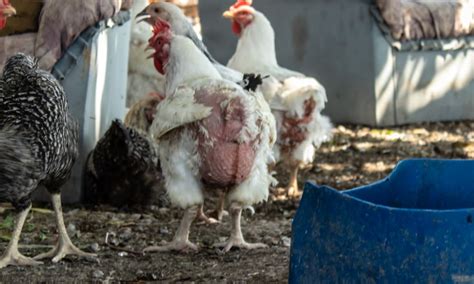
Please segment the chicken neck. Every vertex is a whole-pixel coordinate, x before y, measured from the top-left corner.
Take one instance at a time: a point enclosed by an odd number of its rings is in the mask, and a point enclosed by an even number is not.
[[[169,60],[165,68],[166,76],[166,96],[174,92],[178,86],[186,84],[190,82],[204,78],[222,79],[222,78],[208,58],[198,49],[190,39],[182,36],[174,36],[170,44]]]
[[[275,37],[273,28],[267,18],[260,12],[256,11],[255,13],[253,22],[244,29],[237,44],[237,47],[235,53],[229,61],[227,66],[244,73],[250,73],[255,72],[256,68],[260,70],[266,70],[279,68],[277,61],[275,47]]]

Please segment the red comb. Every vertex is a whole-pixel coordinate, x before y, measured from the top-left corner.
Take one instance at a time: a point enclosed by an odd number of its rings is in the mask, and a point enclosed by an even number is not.
[[[170,25],[167,21],[160,19],[162,18],[157,18],[157,19],[153,27],[153,32],[155,35],[161,33],[165,32],[170,30]]]
[[[237,2],[236,3],[232,5],[232,8],[236,9],[243,6],[251,6],[253,1],[251,0],[237,0]]]
[[[170,24],[166,21],[159,18],[155,21],[155,23],[153,27],[153,34],[151,38],[149,40],[149,46],[154,47],[154,44],[159,35],[167,34],[171,32],[170,29]]]

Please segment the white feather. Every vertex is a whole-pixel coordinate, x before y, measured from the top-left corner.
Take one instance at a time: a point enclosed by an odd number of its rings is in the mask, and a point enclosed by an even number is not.
[[[175,92],[170,95],[167,95],[165,99],[158,105],[153,123],[150,129],[155,139],[159,139],[168,132],[174,129],[205,118],[209,116],[212,109],[203,105],[196,103],[194,96],[195,92],[194,89],[184,86],[177,88]]]
[[[174,36],[170,44],[172,47],[170,50],[169,61],[171,64],[166,64],[166,94],[172,93],[178,86],[187,84],[195,80],[206,78],[213,79],[223,79],[209,60],[199,51],[191,40],[182,36]],[[175,76],[174,74],[179,74],[179,76]]]
[[[312,114],[313,120],[308,124],[294,127],[303,127],[308,133],[303,141],[293,152],[290,158],[307,163],[312,162],[315,151],[323,141],[327,141],[331,135],[332,126],[328,118],[319,113],[324,109],[327,98],[325,89],[316,79],[307,77],[302,74],[279,66],[276,58],[275,47],[275,37],[273,29],[269,21],[262,13],[255,11],[254,18],[251,24],[244,29],[237,45],[235,53],[229,61],[227,66],[244,73],[259,73],[263,75],[270,75],[270,78],[266,79],[260,89],[271,108],[276,121],[277,129],[281,129],[285,115],[299,119],[305,117],[305,101],[312,98],[316,103],[316,108]],[[277,159],[281,158],[280,147],[275,144],[274,155]]]
[[[129,106],[134,104],[151,92],[156,92],[164,94],[165,77],[158,73],[153,64],[153,61],[149,59],[145,49],[148,45],[148,40],[152,35],[152,31],[150,25],[144,22],[137,23],[134,19],[132,22],[129,56],[128,84],[127,89],[127,105]],[[131,10],[131,18],[135,19],[136,15],[144,9],[148,4],[147,0],[134,0]]]
[[[160,162],[165,180],[165,185],[169,199],[173,204],[182,208],[186,208],[203,203],[203,198],[202,185],[199,178],[198,171],[199,159],[196,148],[197,148],[196,142],[193,138],[191,133],[184,129],[175,135],[171,135],[161,140],[159,145],[160,155]]]

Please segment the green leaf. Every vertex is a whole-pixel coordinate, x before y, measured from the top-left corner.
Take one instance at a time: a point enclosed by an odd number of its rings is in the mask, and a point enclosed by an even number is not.
[[[41,231],[39,237],[40,241],[43,241],[47,239],[48,238],[46,234],[42,232]]]
[[[29,224],[26,224],[25,230],[26,232],[30,232],[34,231],[35,227],[35,225],[31,223],[27,223]]]
[[[3,221],[4,222],[0,223],[0,229],[12,229],[14,224],[14,220],[12,216],[13,215],[7,215]]]

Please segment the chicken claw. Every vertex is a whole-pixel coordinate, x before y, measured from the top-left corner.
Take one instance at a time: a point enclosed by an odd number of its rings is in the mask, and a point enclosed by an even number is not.
[[[5,254],[0,260],[0,269],[10,265],[19,266],[33,266],[43,264],[43,262],[37,261],[29,257],[27,257],[23,255],[16,250],[17,251],[12,251]]]
[[[199,249],[196,245],[189,241],[189,237],[190,227],[195,218],[198,211],[198,206],[194,206],[186,209],[183,217],[172,241],[168,243],[166,242],[162,242],[162,246],[154,246],[148,247],[143,250],[143,253],[150,252],[180,251],[196,251]]]
[[[35,261],[36,260],[47,258],[52,258],[53,264],[58,262],[68,255],[76,255],[82,257],[89,258],[93,259],[97,257],[97,255],[92,253],[88,253],[84,252],[78,248],[69,240],[60,240],[57,245],[53,249],[48,252],[40,254],[34,257]]]
[[[51,250],[49,252],[43,253],[34,257],[35,260],[53,257],[52,262],[56,263],[61,260],[68,255],[76,255],[82,257],[91,258],[95,258],[98,256],[96,254],[88,253],[84,252],[75,246],[71,241],[66,230],[65,226],[62,212],[61,199],[59,194],[52,194],[52,201],[55,212],[58,230],[59,232],[59,239],[57,245]]]
[[[242,206],[236,203],[233,203],[230,208],[230,213],[232,221],[232,230],[231,235],[226,242],[222,243],[215,244],[214,247],[218,247],[223,248],[223,252],[228,252],[232,247],[236,247],[246,249],[253,249],[264,248],[269,247],[262,243],[248,243],[244,240],[241,229],[241,220]]]
[[[12,237],[4,254],[0,259],[0,269],[5,267],[9,265],[25,266],[32,265],[38,265],[43,263],[32,259],[21,254],[18,250],[18,243],[23,226],[27,216],[31,208],[31,204],[29,206],[17,214],[16,220]]]
[[[219,223],[221,222],[217,219],[212,217],[208,217],[204,212],[203,210],[203,206],[202,204],[199,208],[196,216],[196,220],[202,221],[203,223],[208,224],[214,224]],[[200,223],[201,225],[201,222]]]
[[[152,246],[148,247],[143,250],[143,253],[152,252],[161,252],[174,251],[187,252],[194,251],[198,251],[198,246],[188,240],[186,241],[181,241],[175,240],[177,241],[167,242],[162,241],[162,246]]]
[[[249,250],[254,249],[265,248],[269,247],[265,244],[261,243],[248,243],[242,238],[231,236],[226,242],[214,244],[213,246],[218,248],[222,248],[222,252],[227,252],[231,250],[231,248],[236,247],[242,249],[247,249]]]

